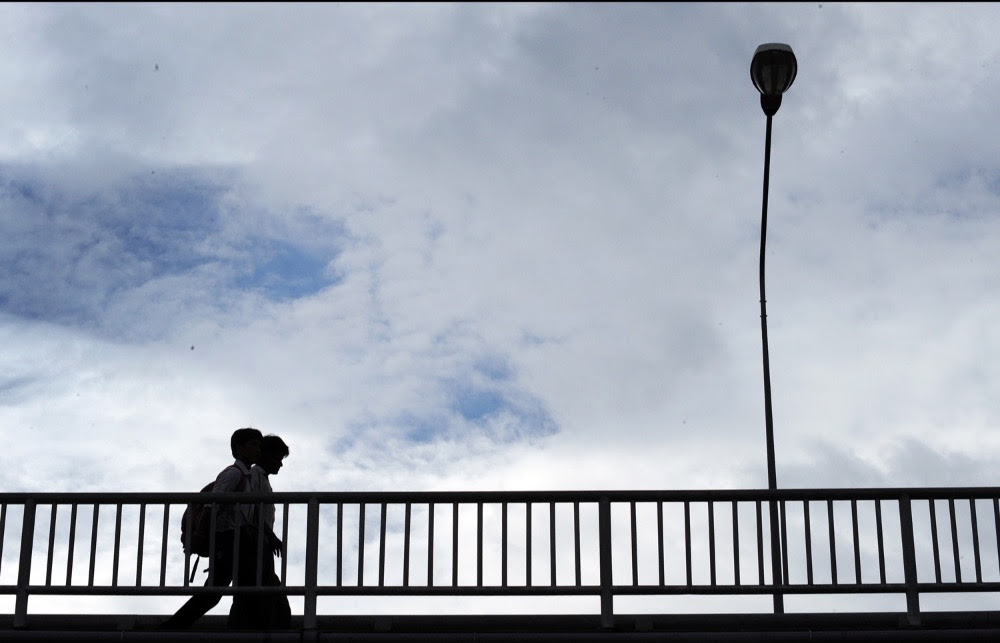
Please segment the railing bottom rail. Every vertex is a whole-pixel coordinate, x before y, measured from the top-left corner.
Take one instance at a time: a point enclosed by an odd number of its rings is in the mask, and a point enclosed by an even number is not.
[[[151,641],[268,641],[279,643],[298,641],[404,641],[408,643],[427,641],[463,642],[508,641],[681,641],[996,641],[1000,635],[1000,612],[926,612],[921,627],[909,626],[905,612],[824,614],[806,613],[681,615],[615,615],[612,629],[603,627],[598,615],[330,616],[318,617],[316,631],[303,630],[301,617],[294,618],[292,630],[269,632],[234,632],[225,630],[225,616],[203,617],[195,630],[176,632],[155,630],[162,616],[70,615],[36,615],[31,630],[11,630],[10,616],[0,616],[0,641]]]

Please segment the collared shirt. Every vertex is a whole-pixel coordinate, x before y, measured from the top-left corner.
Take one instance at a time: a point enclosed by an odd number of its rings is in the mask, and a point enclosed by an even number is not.
[[[233,464],[219,473],[212,492],[234,492],[239,491],[250,492],[249,478],[250,471],[243,462],[236,460]],[[220,504],[217,509],[216,522],[216,531],[234,530],[239,525],[250,524],[253,506],[249,504]],[[237,515],[236,507],[240,509]]]
[[[250,472],[250,488],[251,492],[274,493],[269,481],[269,475],[262,467],[254,465]],[[262,517],[264,524],[273,531],[275,519],[275,507],[273,503],[263,503],[262,510]]]

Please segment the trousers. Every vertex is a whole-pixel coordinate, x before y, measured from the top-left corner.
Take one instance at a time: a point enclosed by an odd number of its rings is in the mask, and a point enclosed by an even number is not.
[[[237,585],[256,585],[256,568],[257,548],[256,529],[244,528],[238,531],[231,530],[216,532],[216,547],[210,564],[215,570],[206,581],[204,586],[226,587],[235,580]],[[221,599],[221,595],[213,594],[199,594],[193,596],[171,617],[160,626],[161,629],[188,629],[201,617],[217,605]],[[235,543],[239,541],[236,570],[233,564]]]

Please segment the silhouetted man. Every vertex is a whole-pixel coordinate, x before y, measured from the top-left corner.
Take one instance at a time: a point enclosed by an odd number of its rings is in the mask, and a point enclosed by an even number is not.
[[[255,584],[256,580],[256,531],[250,527],[252,515],[252,504],[219,504],[217,509],[216,520],[215,549],[211,557],[209,577],[205,586],[225,587],[235,580],[237,585]],[[263,436],[259,430],[251,428],[241,428],[234,432],[231,438],[231,449],[236,461],[219,473],[212,491],[218,493],[239,491],[250,492],[250,467],[260,458]],[[161,625],[159,629],[186,629],[220,602],[221,596],[217,594],[200,594],[191,597],[176,613]],[[236,575],[234,580],[233,557],[237,539],[239,547]]]

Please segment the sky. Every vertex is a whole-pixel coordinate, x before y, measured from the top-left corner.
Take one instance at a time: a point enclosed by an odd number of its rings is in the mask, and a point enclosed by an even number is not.
[[[291,452],[273,488],[291,490],[754,489],[767,487],[758,271],[765,120],[748,73],[759,43],[787,42],[798,57],[799,73],[774,118],[767,239],[767,307],[778,487],[994,486],[1000,447],[1000,264],[1000,135],[995,116],[1000,94],[1000,8],[991,3],[824,3],[533,4],[4,4],[0,10],[0,337],[0,431],[7,446],[0,483],[3,491],[194,491],[230,462],[229,435],[243,425],[283,436]]]

